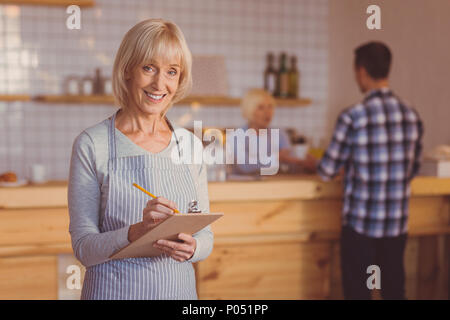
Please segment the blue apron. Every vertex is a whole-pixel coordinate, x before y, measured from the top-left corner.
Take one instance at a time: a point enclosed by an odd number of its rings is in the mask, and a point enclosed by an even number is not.
[[[147,201],[151,200],[148,195],[133,187],[132,182],[136,183],[156,195],[164,197],[175,202],[180,212],[187,212],[190,200],[197,198],[195,184],[188,164],[175,164],[170,157],[163,157],[149,153],[142,155],[117,158],[116,153],[115,120],[117,112],[111,118],[108,135],[109,146],[108,175],[109,182],[108,197],[104,215],[100,217],[100,232],[106,232],[119,229],[142,221],[142,213]],[[197,299],[195,275],[192,263],[188,262],[178,262],[164,253],[160,256],[148,258],[133,258],[113,260],[87,268],[82,289],[81,299]],[[179,142],[173,129],[168,121],[175,136],[180,157]]]

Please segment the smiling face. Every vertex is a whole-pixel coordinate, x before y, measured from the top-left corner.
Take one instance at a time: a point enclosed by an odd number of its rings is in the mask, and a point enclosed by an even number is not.
[[[134,108],[138,108],[142,112],[152,114],[161,114],[169,105],[178,89],[180,77],[180,62],[176,59],[167,60],[155,59],[152,62],[136,66],[133,71],[126,75],[127,85],[131,98],[134,103],[132,104]]]
[[[270,98],[266,97],[263,97],[259,102],[253,113],[252,121],[251,121],[253,126],[261,129],[266,128],[268,128],[273,117],[274,111],[274,106]]]
[[[192,56],[181,31],[174,23],[160,19],[148,19],[138,23],[125,34],[115,58],[112,77],[112,84],[115,101],[120,108],[125,109],[131,108],[136,112],[144,112],[148,114],[158,114],[163,117],[171,106],[186,96],[192,85],[192,77],[191,73],[192,63]]]

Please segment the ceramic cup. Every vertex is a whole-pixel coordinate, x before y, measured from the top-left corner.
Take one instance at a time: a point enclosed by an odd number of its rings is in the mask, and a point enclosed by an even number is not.
[[[44,165],[40,164],[32,164],[30,167],[30,182],[34,184],[41,184],[47,182],[46,173],[46,169]]]
[[[308,151],[308,145],[306,144],[294,144],[292,148],[292,152],[294,156],[300,159],[305,159]]]

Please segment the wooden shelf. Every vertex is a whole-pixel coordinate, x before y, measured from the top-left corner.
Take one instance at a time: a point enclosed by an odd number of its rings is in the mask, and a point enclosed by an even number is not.
[[[31,100],[31,96],[27,95],[0,95],[0,101],[8,102],[21,101],[29,101]]]
[[[178,104],[199,105],[199,106],[203,105],[228,106],[232,106],[239,105],[241,99],[224,96],[189,96],[177,103]]]
[[[290,107],[304,107],[310,105],[312,102],[312,100],[308,98],[300,98],[294,99],[288,98],[290,99],[276,99],[277,105],[277,106]]]
[[[95,4],[94,0],[0,0],[0,5],[6,4],[11,5],[30,5],[53,6],[64,6],[77,5],[80,7],[91,7],[95,5]]]
[[[49,103],[69,103],[92,104],[110,104],[114,103],[113,96],[107,95],[80,96],[62,95],[41,95],[43,96],[38,96],[33,99],[35,101]],[[233,107],[240,106],[241,99],[237,98],[222,96],[190,96],[177,103],[177,105],[206,106],[220,106]],[[277,105],[285,107],[303,107],[312,103],[310,99],[303,98],[301,99],[276,99]]]
[[[37,102],[52,103],[61,103],[76,104],[74,103],[83,104],[113,104],[114,100],[113,96],[107,95],[93,95],[89,96],[77,95],[38,95],[32,99]]]
[[[13,101],[34,101],[43,103],[78,104],[114,104],[114,99],[112,95],[93,95],[89,96],[77,95],[40,95],[33,97],[26,95],[0,95],[0,101],[12,102]],[[210,106],[233,107],[240,106],[241,99],[232,97],[222,96],[190,96],[175,104],[178,105],[190,105],[194,107],[206,107]],[[299,99],[276,99],[277,106],[284,107],[304,107],[311,104],[311,99],[301,98]]]
[[[204,105],[225,106],[229,106],[233,107],[236,106],[240,106],[241,102],[241,98],[235,98],[223,96],[190,96],[177,103],[179,104]],[[276,99],[277,106],[290,107],[303,107],[311,104],[311,99],[301,98],[299,99]]]

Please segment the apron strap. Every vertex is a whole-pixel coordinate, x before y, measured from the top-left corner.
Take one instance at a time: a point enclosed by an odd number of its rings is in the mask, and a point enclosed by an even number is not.
[[[111,118],[109,127],[108,140],[109,160],[111,160],[116,159],[116,148],[115,129],[115,120],[116,116],[120,109],[119,110],[115,112]],[[113,171],[115,168],[115,164],[114,166],[115,161],[112,161],[113,167]]]
[[[178,139],[175,131],[171,123],[165,115],[165,119],[171,131],[172,131],[176,141],[178,151],[180,160],[181,160],[181,152],[179,144],[179,140]]]

